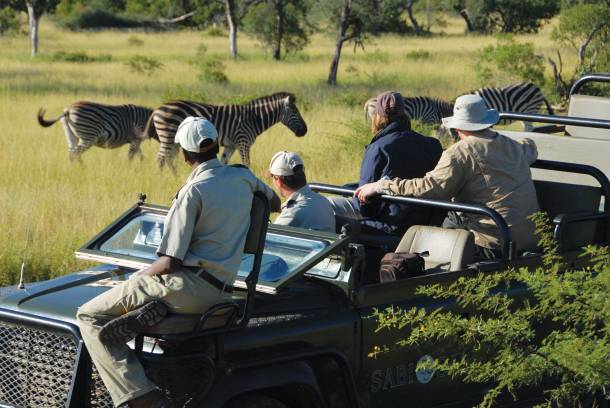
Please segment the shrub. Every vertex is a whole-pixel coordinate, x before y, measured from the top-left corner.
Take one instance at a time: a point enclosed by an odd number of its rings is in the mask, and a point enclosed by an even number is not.
[[[128,37],[127,41],[129,46],[139,47],[143,45],[144,43],[144,41],[140,38],[132,35]]]
[[[132,19],[120,16],[106,10],[91,8],[86,8],[72,13],[62,20],[62,24],[72,30],[94,29],[111,28],[118,28],[123,29],[128,28],[151,27],[155,27],[158,25],[156,22]]]
[[[411,51],[406,54],[406,58],[410,60],[424,60],[431,59],[432,56],[431,53],[425,50],[413,50],[415,51]]]
[[[467,9],[469,13],[473,26],[474,30],[482,32],[488,32],[499,31],[507,33],[522,33],[537,32],[543,23],[555,15],[559,10],[559,2],[555,0],[497,0],[493,1],[483,0],[464,0],[455,2],[458,9]]]
[[[106,54],[101,54],[93,56],[89,55],[85,52],[79,51],[57,51],[51,55],[50,60],[56,62],[74,62],[79,63],[102,62],[108,62],[112,60],[112,55]]]
[[[196,59],[192,63],[199,69],[199,73],[198,77],[201,81],[224,84],[229,82],[229,79],[224,72],[226,65],[222,60],[215,56],[207,55],[207,47],[203,44],[197,48]]]
[[[532,271],[525,268],[495,273],[480,273],[473,277],[462,277],[449,286],[433,285],[418,287],[417,293],[440,301],[455,300],[459,307],[456,311],[429,310],[421,309],[375,311],[380,330],[408,329],[408,333],[394,345],[373,347],[370,357],[386,352],[391,347],[417,347],[434,342],[436,350],[448,350],[444,346],[450,345],[457,353],[451,356],[440,356],[418,365],[418,369],[432,370],[467,383],[485,383],[486,392],[480,406],[491,407],[502,393],[518,397],[519,390],[535,387],[547,397],[547,406],[579,405],[593,395],[608,399],[610,348],[610,254],[607,247],[587,247],[582,256],[588,258],[591,265],[583,269],[570,267],[560,256],[547,215],[539,213],[533,216],[540,238],[540,245],[543,250],[542,266]],[[532,298],[520,301],[507,295],[511,289],[528,286]],[[465,308],[469,311],[468,316],[462,313]]]
[[[160,62],[152,58],[140,55],[133,55],[126,63],[132,72],[137,73],[141,73],[147,75],[151,75],[158,70],[163,68],[163,64]]]
[[[485,47],[479,51],[475,59],[475,70],[481,83],[487,85],[500,85],[508,82],[521,81],[531,81],[542,87],[545,83],[543,59],[535,54],[534,44],[530,43],[516,43],[512,37],[501,37],[496,45],[490,45]]]
[[[220,27],[216,26],[210,26],[205,32],[206,35],[212,37],[227,37],[228,35],[227,31],[224,29]]]
[[[12,8],[7,6],[3,8],[0,8],[0,36],[8,34],[16,33],[20,26],[16,11]]]

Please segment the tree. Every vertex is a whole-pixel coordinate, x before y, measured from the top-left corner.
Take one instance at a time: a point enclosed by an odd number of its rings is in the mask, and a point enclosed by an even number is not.
[[[522,33],[537,32],[543,23],[555,15],[559,10],[559,2],[556,0],[458,0],[453,3],[454,9],[459,12],[466,21],[470,29],[481,32],[487,32],[500,31],[506,33]]]
[[[40,19],[45,12],[50,12],[56,7],[60,0],[0,0],[0,9],[6,7],[10,7],[15,10],[27,12],[28,16],[29,35],[31,46],[31,53],[32,57],[36,56],[38,52],[39,40],[39,23]]]
[[[307,20],[307,13],[310,5],[304,0],[267,0],[261,2],[248,10],[244,20],[246,29],[252,33],[262,42],[264,46],[273,50],[272,55],[275,60],[281,59],[281,52],[282,48],[288,53],[299,51],[308,43],[309,35],[311,27]]]
[[[567,98],[569,90],[576,79],[586,72],[610,72],[610,50],[608,46],[610,39],[610,7],[603,4],[580,4],[561,11],[559,24],[552,33],[552,38],[560,45],[566,46],[577,54],[577,64],[571,76],[567,79],[563,77],[563,61],[561,53],[557,49],[557,60],[549,58],[557,91],[562,98]]]
[[[540,244],[544,251],[543,265],[533,271],[525,268],[497,273],[481,273],[473,277],[462,277],[449,286],[433,285],[418,288],[418,293],[437,299],[455,299],[462,309],[466,309],[469,313],[421,309],[401,310],[391,309],[376,313],[379,321],[379,330],[411,329],[407,335],[392,347],[418,347],[424,344],[434,343],[439,350],[456,350],[455,355],[442,357],[420,364],[418,369],[434,370],[467,383],[477,382],[491,384],[479,406],[491,407],[501,394],[517,395],[520,390],[531,387],[542,390],[547,398],[547,406],[578,405],[592,396],[609,400],[610,370],[608,366],[610,354],[610,254],[607,247],[589,247],[583,252],[593,265],[584,269],[572,269],[560,256],[545,214],[537,214],[534,218],[541,237]],[[508,296],[509,291],[526,285],[532,295],[532,299],[520,300]],[[376,347],[370,355],[384,352],[384,348]]]

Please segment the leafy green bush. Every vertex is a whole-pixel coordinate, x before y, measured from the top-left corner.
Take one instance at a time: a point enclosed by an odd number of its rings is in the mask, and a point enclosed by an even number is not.
[[[16,33],[20,26],[16,11],[12,8],[7,6],[0,9],[0,36],[8,34]]]
[[[489,387],[480,405],[490,408],[501,394],[509,394],[517,397],[520,390],[531,387],[542,390],[547,398],[546,406],[565,403],[575,406],[593,396],[608,399],[610,379],[610,276],[610,254],[607,247],[587,247],[582,255],[591,263],[583,269],[570,267],[559,254],[547,216],[540,213],[533,216],[540,238],[540,245],[543,250],[543,266],[530,270],[524,268],[495,273],[480,273],[473,277],[461,277],[450,286],[432,285],[419,287],[416,293],[440,300],[455,299],[461,310],[453,312],[420,309],[400,310],[390,308],[382,312],[376,310],[380,330],[409,330],[397,344],[382,347],[376,346],[370,356],[386,352],[391,347],[419,347],[433,342],[441,349],[448,344],[458,348],[459,356],[438,356],[433,360],[418,365],[418,369],[431,369],[467,383],[486,383]],[[508,296],[508,290],[526,285],[530,289],[531,299],[518,301]],[[470,315],[462,314],[465,308]]]
[[[454,2],[454,6],[457,10],[464,9],[468,10],[473,26],[474,30],[481,32],[489,32],[500,31],[506,33],[522,33],[537,32],[543,23],[555,15],[559,10],[559,2],[556,0],[496,0],[492,1],[484,0],[459,0]]]
[[[60,23],[72,30],[94,29],[111,28],[118,28],[122,29],[129,28],[152,27],[157,27],[157,23],[153,21],[138,20],[124,17],[102,9],[92,8],[87,7],[74,12],[63,18]]]
[[[127,60],[126,64],[130,69],[133,73],[139,73],[147,75],[151,75],[158,70],[163,68],[163,64],[160,62],[152,58],[140,55],[134,55],[128,60]]]
[[[490,45],[485,47],[477,53],[474,65],[477,76],[483,85],[502,85],[509,82],[520,81],[531,81],[542,87],[545,83],[543,59],[536,54],[533,43],[518,43],[511,37],[500,37],[496,45]]]
[[[112,60],[112,55],[108,54],[89,55],[85,52],[79,51],[57,51],[50,56],[51,61],[58,62],[74,62],[79,63],[102,62],[108,62]]]
[[[227,31],[224,29],[220,27],[216,26],[210,26],[205,32],[206,35],[212,37],[227,37],[228,35]]]
[[[192,63],[199,69],[199,73],[198,77],[201,81],[214,83],[225,84],[229,82],[229,79],[225,73],[226,65],[220,58],[211,55],[207,55],[207,47],[203,44],[198,47],[196,58]]]

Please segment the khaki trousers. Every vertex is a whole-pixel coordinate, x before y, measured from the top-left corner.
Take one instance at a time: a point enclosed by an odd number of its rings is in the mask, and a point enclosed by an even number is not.
[[[229,295],[221,292],[191,272],[181,270],[171,274],[152,277],[134,274],[130,279],[87,302],[78,309],[76,318],[83,339],[91,358],[112,398],[114,404],[118,406],[147,393],[155,389],[155,385],[145,376],[144,369],[131,349],[126,345],[108,346],[100,342],[98,334],[102,326],[110,320],[135,309],[153,300],[162,300],[172,313],[192,314],[203,313],[213,305],[229,299]]]

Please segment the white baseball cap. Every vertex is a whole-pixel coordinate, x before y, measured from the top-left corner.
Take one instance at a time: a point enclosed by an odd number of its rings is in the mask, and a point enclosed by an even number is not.
[[[269,167],[269,173],[276,176],[290,176],[295,174],[294,169],[298,166],[304,167],[304,164],[302,160],[296,153],[287,151],[280,151],[275,154],[272,158]]]
[[[218,134],[214,125],[205,118],[189,116],[184,119],[180,124],[176,133],[174,141],[175,143],[180,145],[184,150],[191,152],[198,153],[202,152],[200,145],[205,140],[210,140],[213,142],[217,141]]]
[[[496,124],[499,118],[499,113],[494,109],[488,109],[480,95],[470,94],[460,96],[456,99],[454,107],[453,116],[441,119],[443,124],[446,128],[453,129],[457,129],[469,131],[476,131],[488,128]]]

